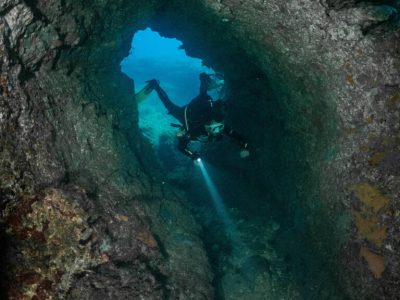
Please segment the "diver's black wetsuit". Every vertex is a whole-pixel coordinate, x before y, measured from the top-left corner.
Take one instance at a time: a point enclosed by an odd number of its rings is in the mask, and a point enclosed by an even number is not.
[[[200,78],[201,82],[199,95],[190,101],[190,103],[182,107],[176,105],[171,101],[166,93],[155,80],[151,81],[153,87],[169,113],[177,119],[182,125],[186,133],[179,137],[178,149],[183,153],[193,159],[197,158],[198,154],[189,150],[187,146],[191,140],[196,140],[201,136],[207,136],[208,134],[204,126],[214,120],[221,121],[223,120],[221,101],[213,101],[211,97],[207,94],[207,83],[209,79],[207,75],[201,73]],[[222,132],[237,141],[241,148],[246,149],[248,144],[244,140],[242,136],[225,124]]]

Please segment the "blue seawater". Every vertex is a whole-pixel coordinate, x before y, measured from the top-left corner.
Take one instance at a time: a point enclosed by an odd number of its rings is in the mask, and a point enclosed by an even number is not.
[[[160,85],[166,92],[172,101],[178,105],[182,106],[198,95],[200,85],[199,78],[199,74],[203,72],[210,74],[215,73],[212,69],[205,67],[200,59],[189,57],[182,48],[182,42],[176,39],[166,38],[160,36],[160,34],[148,28],[146,30],[138,31],[134,36],[130,53],[121,63],[121,71],[134,80],[136,92],[145,86],[146,81],[154,78],[160,81]],[[173,117],[167,114],[167,111],[158,98],[156,93],[152,92],[148,99],[139,105],[139,125],[146,137],[149,138],[153,145],[158,146],[160,136],[165,135],[174,135],[177,130],[169,125],[172,123],[179,123]]]

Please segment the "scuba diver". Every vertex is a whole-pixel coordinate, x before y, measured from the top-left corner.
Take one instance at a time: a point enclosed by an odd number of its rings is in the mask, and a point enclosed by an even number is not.
[[[202,141],[206,137],[209,141],[216,140],[220,140],[224,134],[235,140],[241,148],[240,155],[243,159],[249,156],[248,144],[241,135],[224,123],[224,117],[223,112],[224,104],[221,100],[213,101],[211,97],[206,93],[212,82],[210,76],[204,73],[200,73],[200,92],[198,96],[193,99],[186,105],[182,107],[176,105],[171,101],[166,93],[160,86],[158,80],[154,79],[147,81],[148,85],[145,88],[147,94],[154,90],[157,92],[158,96],[170,114],[179,121],[183,125],[170,124],[183,130],[177,134],[178,140],[178,149],[184,154],[194,160],[200,158],[198,151],[192,151],[187,147],[191,141]]]

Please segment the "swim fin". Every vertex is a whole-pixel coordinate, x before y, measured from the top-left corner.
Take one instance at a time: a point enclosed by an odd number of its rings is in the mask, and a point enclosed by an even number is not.
[[[136,102],[139,104],[147,99],[148,97],[151,93],[153,89],[150,84],[147,84],[137,93],[135,95]]]

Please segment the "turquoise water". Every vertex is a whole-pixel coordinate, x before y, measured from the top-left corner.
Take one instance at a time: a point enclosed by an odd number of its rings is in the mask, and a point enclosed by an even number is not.
[[[146,85],[146,81],[154,78],[160,81],[160,85],[166,92],[174,103],[181,106],[187,104],[190,100],[198,95],[200,85],[199,78],[199,74],[203,72],[210,74],[216,73],[211,69],[203,66],[201,59],[193,58],[186,55],[185,51],[181,49],[182,43],[176,39],[165,38],[148,28],[142,31],[138,31],[135,35],[132,41],[132,48],[129,55],[121,63],[121,71],[135,81],[135,88],[137,92]],[[153,145],[158,146],[160,137],[165,134],[168,135],[174,135],[177,130],[170,126],[170,123],[178,123],[175,119],[167,114],[166,110],[154,91],[149,98],[149,99],[139,105],[139,125],[145,136],[149,138]]]

